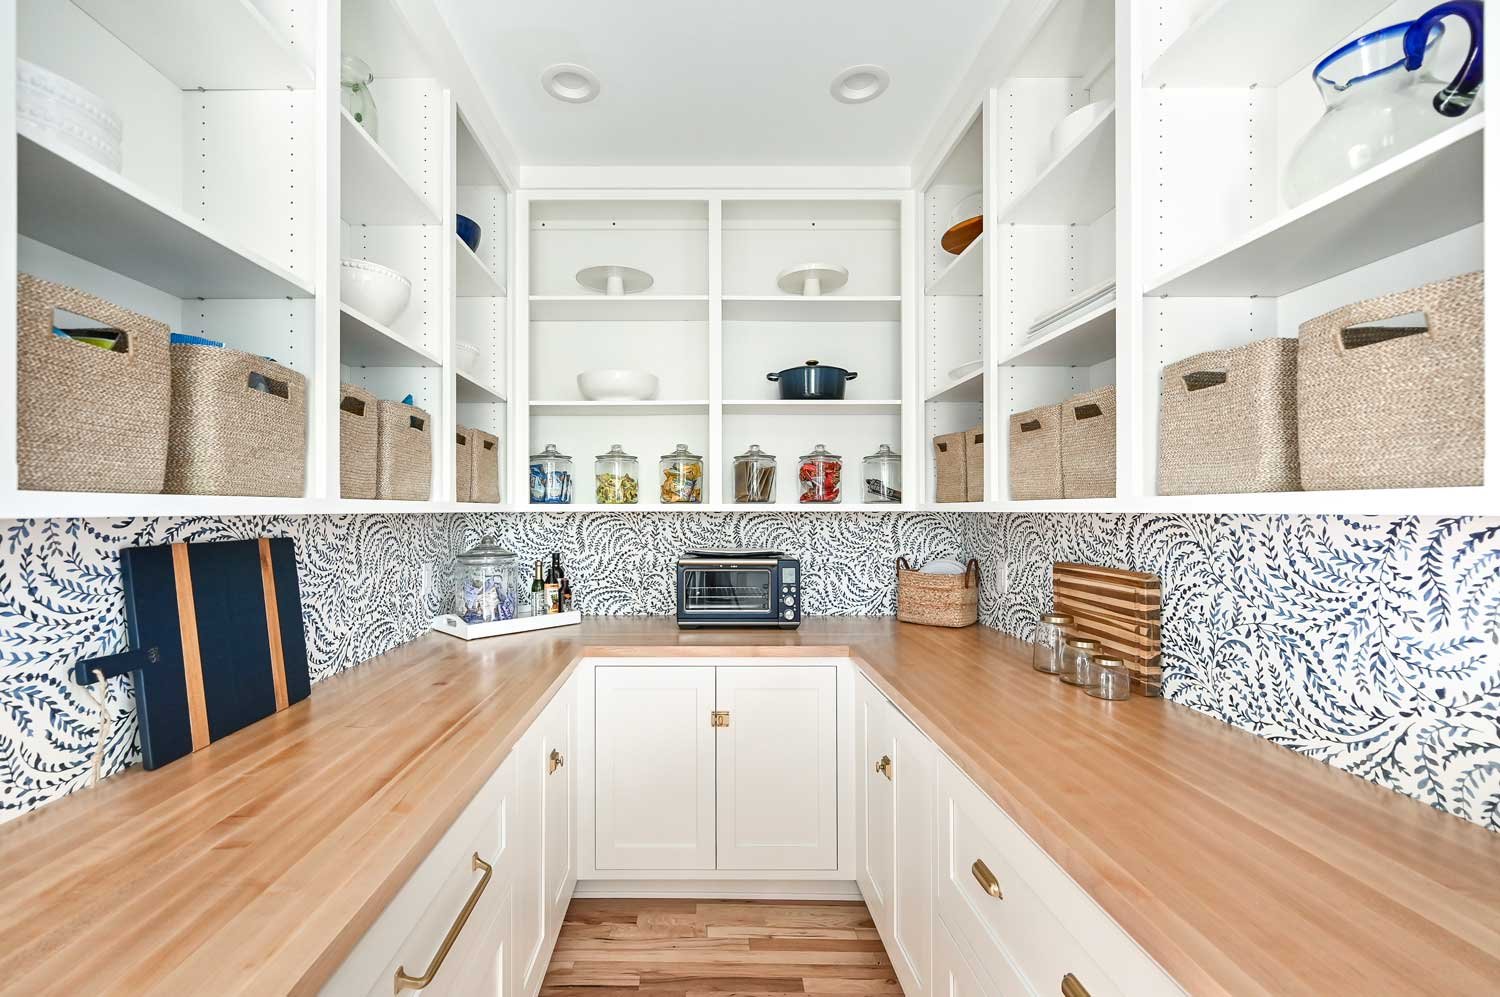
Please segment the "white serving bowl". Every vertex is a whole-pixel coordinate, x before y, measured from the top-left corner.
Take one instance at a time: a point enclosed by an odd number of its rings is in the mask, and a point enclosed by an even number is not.
[[[67,148],[118,172],[121,167],[122,121],[109,103],[85,88],[47,69],[22,59],[16,59],[17,130],[40,142]]]
[[[581,394],[588,400],[605,401],[622,401],[647,400],[655,397],[659,384],[658,377],[646,371],[622,369],[596,369],[582,372],[577,375],[577,383]]]
[[[460,341],[455,343],[457,368],[463,373],[470,376],[475,376],[479,365],[480,353],[479,348],[471,344]]]
[[[1113,101],[1099,101],[1081,107],[1067,115],[1054,129],[1051,136],[1051,158],[1054,162],[1070,147],[1099,121],[1110,112],[1113,106]]]
[[[389,325],[403,312],[409,303],[412,285],[405,276],[389,268],[365,260],[341,259],[341,301],[381,325]]]

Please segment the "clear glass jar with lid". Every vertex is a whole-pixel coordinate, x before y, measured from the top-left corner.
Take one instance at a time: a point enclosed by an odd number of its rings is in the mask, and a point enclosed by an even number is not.
[[[1130,697],[1131,688],[1130,675],[1122,659],[1115,657],[1097,656],[1092,659],[1089,680],[1083,684],[1088,695],[1107,700],[1124,700]]]
[[[595,470],[596,487],[595,498],[599,504],[636,504],[639,497],[639,458],[625,453],[621,444],[613,444],[607,454],[596,455]]]
[[[661,475],[660,501],[667,504],[696,503],[702,502],[703,467],[702,456],[691,452],[686,444],[678,443],[673,452],[662,456],[659,463]]]
[[[1058,674],[1061,668],[1063,655],[1065,648],[1066,630],[1072,623],[1072,618],[1064,614],[1051,613],[1043,615],[1033,637],[1032,665],[1035,670],[1048,674]]]
[[[469,624],[486,623],[516,618],[521,585],[515,552],[492,544],[482,544],[456,556],[455,562],[455,584],[453,612]]]
[[[776,456],[764,452],[758,444],[752,443],[746,452],[734,457],[734,479],[735,501],[739,503],[774,503],[776,488]]]
[[[1100,646],[1099,641],[1078,637],[1068,637],[1066,643],[1058,675],[1061,680],[1069,684],[1084,686],[1091,680],[1093,667],[1092,657],[1099,652]]]
[[[898,503],[902,500],[901,472],[901,456],[892,450],[889,444],[881,444],[875,453],[865,457],[863,463],[864,500],[867,504]]]
[[[841,498],[842,457],[828,451],[824,444],[818,442],[810,453],[801,456],[798,473],[799,501],[803,503],[837,503]]]
[[[565,504],[571,502],[573,493],[573,458],[558,451],[555,444],[548,443],[541,452],[531,455],[529,468],[530,500],[533,504]]]

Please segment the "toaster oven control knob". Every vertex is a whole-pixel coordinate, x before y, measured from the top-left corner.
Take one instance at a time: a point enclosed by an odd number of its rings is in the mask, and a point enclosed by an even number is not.
[[[784,605],[791,607],[795,605],[795,600],[793,596],[788,595],[783,598]]]
[[[783,612],[783,618],[790,621],[794,619],[795,615],[794,610],[788,609]]]

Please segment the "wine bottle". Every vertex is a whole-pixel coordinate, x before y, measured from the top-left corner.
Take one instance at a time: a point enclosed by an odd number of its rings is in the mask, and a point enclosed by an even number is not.
[[[546,613],[551,614],[561,613],[560,598],[560,559],[559,555],[554,553],[551,564],[547,570],[544,582],[544,588],[546,599]]]
[[[534,616],[547,614],[547,608],[542,560],[538,559],[534,563],[534,576],[530,590],[530,614]]]

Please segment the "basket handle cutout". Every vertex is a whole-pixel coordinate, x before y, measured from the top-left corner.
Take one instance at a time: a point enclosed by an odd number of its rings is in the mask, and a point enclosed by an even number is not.
[[[364,401],[352,395],[346,395],[341,399],[340,406],[340,411],[349,413],[356,416],[363,417],[365,413],[366,406]]]
[[[409,427],[418,431],[425,431],[425,420],[417,416],[413,415],[409,417]]]
[[[1102,408],[1097,404],[1092,403],[1074,407],[1075,420],[1080,421],[1096,418],[1102,416]]]
[[[459,446],[468,446],[468,439],[465,433],[460,432],[456,434],[456,444]]]
[[[495,449],[495,442],[491,440],[484,440],[482,445],[485,450],[491,450]]]
[[[984,440],[984,435],[982,432],[975,434],[973,443],[977,444],[983,444]]]
[[[258,372],[252,371],[247,375],[247,388],[252,391],[262,392],[283,399],[289,399],[289,385],[287,381],[268,377]]]
[[[54,335],[81,347],[113,353],[130,353],[129,333],[102,320],[92,318],[64,309],[53,307],[52,330]],[[80,340],[95,339],[112,343],[108,347]]]
[[[939,453],[948,453],[948,444],[945,442],[936,442],[935,444]]]
[[[1187,391],[1191,392],[1222,385],[1227,382],[1229,376],[1227,371],[1196,371],[1183,375],[1182,379]]]
[[[1019,427],[1022,433],[1026,433],[1040,430],[1042,427],[1040,420],[1028,420],[1021,423]]]
[[[1385,343],[1413,336],[1430,334],[1430,323],[1426,312],[1413,312],[1405,314],[1344,327],[1340,332],[1339,342],[1342,349],[1346,351]]]

